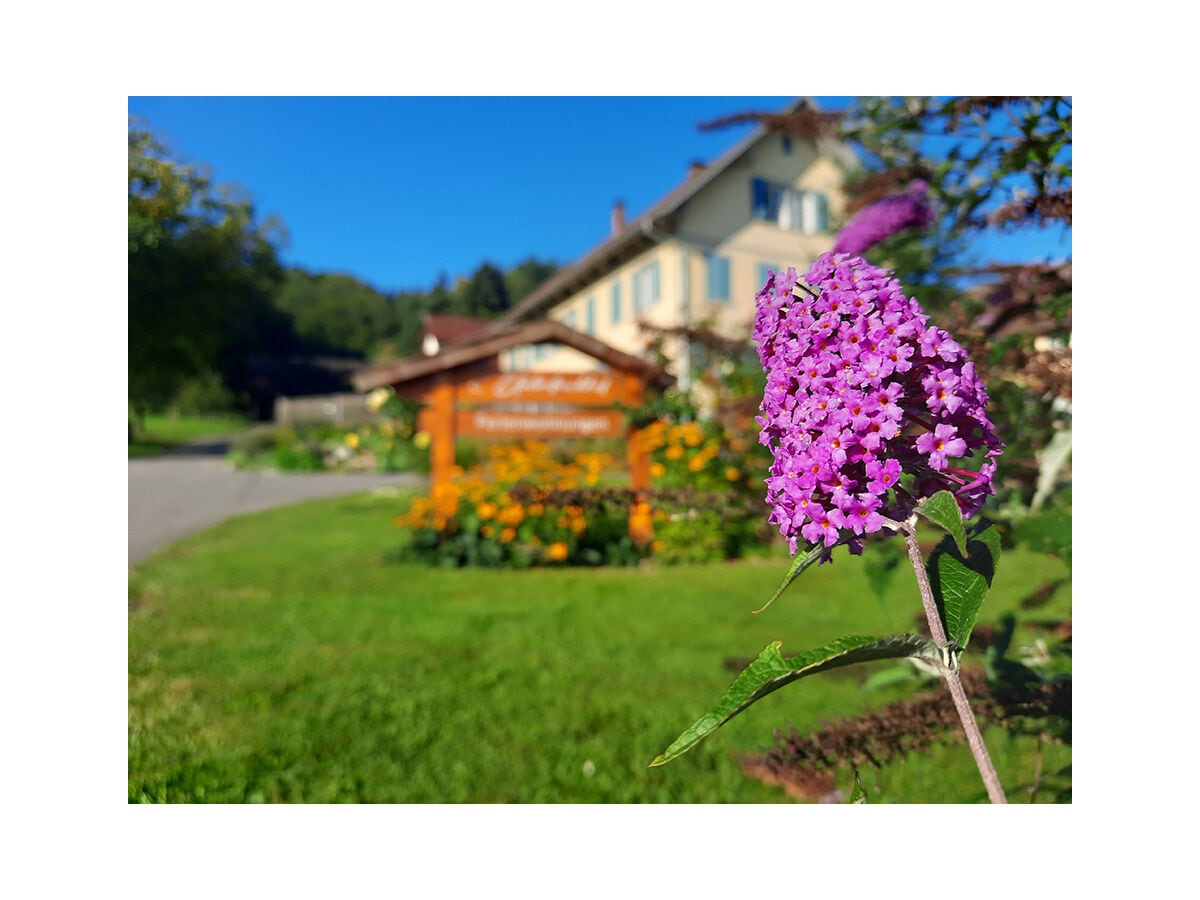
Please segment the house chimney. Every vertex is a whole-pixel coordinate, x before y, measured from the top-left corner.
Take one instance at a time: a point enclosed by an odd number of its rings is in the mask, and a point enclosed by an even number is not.
[[[613,204],[611,219],[611,234],[615,235],[624,230],[626,226],[625,213],[625,207],[623,202],[619,200]]]
[[[699,161],[692,161],[689,165],[687,180],[690,180],[707,169],[707,164]]]

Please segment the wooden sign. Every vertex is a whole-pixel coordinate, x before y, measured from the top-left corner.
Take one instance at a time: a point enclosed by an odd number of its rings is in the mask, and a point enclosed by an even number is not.
[[[578,373],[526,372],[508,372],[467,380],[459,384],[456,398],[462,403],[549,403],[579,406],[608,406],[623,399],[625,379],[603,371]]]
[[[455,433],[461,437],[520,438],[584,437],[589,438],[622,436],[624,432],[624,417],[620,412],[609,410],[558,412],[517,412],[498,409],[477,408],[457,410],[455,416]]]

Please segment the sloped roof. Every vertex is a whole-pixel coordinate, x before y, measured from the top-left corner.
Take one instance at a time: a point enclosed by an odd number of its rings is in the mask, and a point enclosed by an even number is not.
[[[618,350],[603,342],[552,320],[540,320],[529,323],[502,325],[483,333],[473,335],[447,348],[435,356],[416,356],[366,367],[354,375],[354,388],[361,393],[381,386],[402,384],[492,357],[511,347],[550,342],[571,347],[619,370],[639,374],[648,385],[663,388],[669,387],[676,380],[663,368]]]
[[[636,256],[657,243],[648,232],[655,230],[670,233],[672,226],[670,218],[690,199],[771,133],[765,126],[759,126],[755,131],[702,170],[693,174],[624,228],[595,247],[574,263],[563,268],[497,321],[504,324],[531,318],[615,266]],[[784,110],[784,115],[812,103],[802,97]]]
[[[426,313],[422,318],[423,334],[435,336],[441,344],[446,345],[457,343],[490,328],[494,322],[489,320],[445,314]]]

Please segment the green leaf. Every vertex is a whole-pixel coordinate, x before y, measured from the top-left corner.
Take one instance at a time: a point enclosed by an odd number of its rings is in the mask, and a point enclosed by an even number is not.
[[[800,678],[839,667],[872,660],[914,657],[946,664],[943,652],[933,641],[922,636],[907,634],[880,638],[868,636],[848,636],[837,639],[828,645],[785,659],[780,653],[781,641],[772,642],[735,680],[716,705],[688,728],[662,753],[649,765],[659,766],[684,753],[708,735],[758,700]]]
[[[816,562],[827,549],[823,544],[819,543],[803,556],[797,555],[782,583],[772,597],[761,607],[753,612],[755,614],[760,613],[766,609],[777,599],[799,574]]]
[[[917,506],[915,511],[920,515],[949,533],[954,539],[961,553],[966,554],[966,540],[961,512],[952,493],[948,491],[940,491]]]
[[[965,554],[959,553],[950,537],[943,539],[931,554],[926,567],[931,587],[949,639],[961,648],[966,647],[984,599],[991,584],[1000,554],[1000,538],[995,526],[989,526],[969,538]]]
[[[862,785],[859,775],[858,770],[854,768],[854,780],[850,800],[850,804],[868,804],[868,796]]]

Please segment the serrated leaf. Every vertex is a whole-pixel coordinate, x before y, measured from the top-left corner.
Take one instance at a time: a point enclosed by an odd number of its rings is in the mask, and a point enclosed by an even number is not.
[[[952,493],[948,491],[940,491],[919,504],[915,510],[918,514],[940,527],[953,537],[961,553],[966,554],[966,539],[961,512]]]
[[[804,556],[796,555],[788,572],[780,586],[768,601],[761,607],[752,613],[757,614],[767,609],[802,572],[816,562],[827,549],[824,545],[819,543]]]
[[[773,642],[739,675],[713,708],[689,727],[662,753],[650,765],[659,767],[690,749],[702,739],[758,700],[803,677],[847,665],[874,660],[913,657],[944,663],[944,653],[931,639],[919,635],[905,634],[880,638],[861,635],[842,637],[825,646],[811,650],[791,658],[785,658],[780,654],[781,641]]]
[[[850,800],[850,804],[868,804],[868,796],[862,785],[859,775],[858,770],[854,768],[854,780]]]
[[[961,648],[966,647],[984,599],[991,584],[1000,554],[1000,538],[995,526],[990,526],[968,539],[966,554],[960,554],[950,537],[943,539],[931,554],[926,567],[931,587],[949,639]]]

